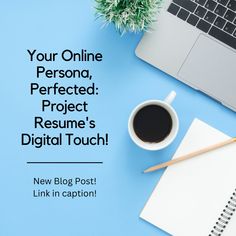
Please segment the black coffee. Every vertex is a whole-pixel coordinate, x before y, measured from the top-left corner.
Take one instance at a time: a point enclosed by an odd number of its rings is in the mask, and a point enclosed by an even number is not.
[[[160,106],[156,105],[149,105],[144,107],[138,111],[134,118],[133,123],[134,130],[136,134],[142,141],[147,142],[155,142],[157,143],[163,141],[169,134],[172,128],[172,119],[168,111],[164,108]]]

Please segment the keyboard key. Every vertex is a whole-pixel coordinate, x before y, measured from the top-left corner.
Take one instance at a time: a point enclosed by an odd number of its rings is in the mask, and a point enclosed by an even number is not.
[[[210,35],[215,38],[229,46],[233,48],[234,49],[236,49],[236,38],[235,38],[232,36],[217,28],[213,26],[210,30],[209,32],[209,36]]]
[[[195,2],[203,6],[206,2],[206,0],[195,0]]]
[[[235,27],[232,23],[228,22],[227,22],[223,30],[230,34],[232,34],[234,31],[236,27],[236,25]]]
[[[224,24],[225,26],[226,20],[222,19],[224,18],[218,17],[217,18],[214,23],[214,25],[220,28],[223,28]]]
[[[213,23],[215,19],[215,18],[218,16],[213,13],[209,11],[208,11],[204,19],[208,22],[211,23]]]
[[[214,12],[218,15],[223,16],[227,9],[228,8],[223,7],[225,6],[219,5],[218,5],[215,10]]]
[[[194,12],[195,8],[196,10],[197,4],[189,0],[173,0],[173,2],[182,7],[191,12]]]
[[[202,18],[202,16],[203,18],[207,10],[204,8],[200,6],[199,5],[195,11],[195,14],[200,17]]]
[[[192,14],[191,14],[187,20],[187,22],[194,26],[196,25],[199,19],[198,17]]]
[[[236,0],[230,0],[230,1],[227,6],[229,8],[234,11],[236,11]]]
[[[208,0],[205,6],[206,8],[212,11],[214,10],[217,4],[216,2],[212,0]]]
[[[177,16],[181,19],[184,20],[186,20],[190,13],[184,9],[181,9],[178,14]]]
[[[167,11],[174,15],[176,15],[180,8],[180,7],[176,5],[173,3],[172,2]]]
[[[233,35],[235,38],[236,36],[236,29]]]
[[[226,6],[229,0],[218,0],[218,4],[219,3],[223,5]]]
[[[198,28],[204,32],[206,32],[207,33],[211,26],[209,23],[201,19],[198,23],[197,25],[197,29]]]
[[[234,19],[236,15],[236,13],[235,13],[230,10],[228,10],[225,15],[224,18],[231,22],[233,22]]]

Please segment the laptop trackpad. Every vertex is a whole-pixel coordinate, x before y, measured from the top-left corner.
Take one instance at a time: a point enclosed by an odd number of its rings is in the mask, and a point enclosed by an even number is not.
[[[236,52],[213,40],[204,35],[200,35],[192,49],[178,73],[179,77],[194,87],[197,88],[228,105],[236,108]]]

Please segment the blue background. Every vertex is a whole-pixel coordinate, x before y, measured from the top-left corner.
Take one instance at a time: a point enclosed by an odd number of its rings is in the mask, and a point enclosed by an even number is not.
[[[235,113],[224,107],[210,98],[194,90],[138,59],[133,52],[142,34],[127,34],[121,37],[112,26],[101,29],[102,21],[95,21],[94,1],[86,0],[50,1],[46,0],[34,1],[30,0],[14,1],[6,1],[0,0],[0,17],[1,34],[0,43],[0,58],[1,62],[0,79],[1,114],[0,131],[0,156],[1,160],[0,169],[0,236],[22,235],[27,236],[57,236],[132,235],[141,236],[145,235],[154,236],[159,235],[163,236],[167,234],[153,226],[139,219],[139,214],[144,205],[163,172],[161,171],[145,175],[141,173],[147,167],[170,159],[182,139],[193,119],[197,117],[232,136],[236,134]],[[96,118],[98,132],[110,132],[110,145],[106,146],[85,148],[73,147],[47,147],[40,149],[28,146],[23,148],[20,144],[20,133],[25,132],[36,132],[33,128],[33,117],[38,114],[53,119],[62,117],[56,113],[50,113],[42,114],[40,110],[40,96],[29,96],[29,84],[36,81],[35,76],[35,66],[40,63],[34,62],[29,62],[26,49],[35,49],[42,52],[59,52],[67,48],[76,52],[83,48],[93,51],[99,51],[103,53],[104,59],[102,63],[95,63],[87,65],[95,76],[94,81],[100,88],[100,96],[88,98],[91,106],[90,116]],[[178,94],[173,104],[179,116],[180,122],[180,130],[177,137],[171,146],[161,151],[155,152],[144,151],[133,144],[128,135],[127,128],[127,120],[132,109],[139,103],[148,99],[163,99],[171,90],[175,90]],[[32,189],[37,189],[32,182],[33,177],[51,178],[56,177],[77,177],[97,177],[97,197],[88,199],[68,199],[64,198],[54,199],[32,198]],[[27,165],[26,161],[103,161],[104,165],[31,165]],[[65,64],[58,61],[44,66],[56,68],[76,68],[79,63],[73,62]],[[73,84],[77,81],[61,81],[62,84]],[[49,84],[56,81],[41,80],[40,83]],[[58,97],[58,101],[63,101],[64,97]]]

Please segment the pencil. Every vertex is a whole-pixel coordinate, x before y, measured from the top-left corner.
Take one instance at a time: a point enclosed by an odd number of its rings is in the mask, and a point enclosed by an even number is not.
[[[189,159],[210,151],[217,149],[230,144],[236,142],[236,136],[235,138],[231,138],[225,141],[215,144],[212,145],[201,149],[187,154],[174,159],[161,164],[156,165],[149,168],[145,170],[144,169],[144,173],[152,172],[158,170],[172,165]]]

